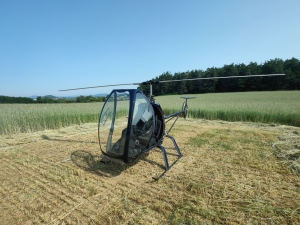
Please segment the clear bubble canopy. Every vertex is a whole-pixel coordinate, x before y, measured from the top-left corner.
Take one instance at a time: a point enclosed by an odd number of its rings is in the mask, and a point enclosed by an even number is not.
[[[125,163],[131,162],[151,147],[153,142],[153,134],[155,126],[154,113],[153,107],[146,96],[141,91],[134,89],[128,89],[124,90],[113,90],[105,102],[100,114],[99,121],[98,132],[100,147],[103,154],[121,161]]]

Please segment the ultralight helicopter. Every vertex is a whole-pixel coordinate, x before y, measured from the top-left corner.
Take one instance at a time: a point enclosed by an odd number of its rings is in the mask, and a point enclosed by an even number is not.
[[[159,103],[155,101],[152,91],[152,86],[160,83],[214,79],[239,78],[254,77],[275,76],[286,75],[284,74],[267,74],[263,75],[247,75],[239,76],[217,77],[196,78],[190,79],[173,80],[157,81],[151,80],[139,83],[121,84],[98,86],[60,90],[61,91],[66,91],[114,86],[135,85],[150,85],[150,94],[149,98],[145,96],[143,92],[137,89],[114,89],[108,96],[101,110],[98,122],[98,137],[100,148],[103,154],[114,161],[120,162],[125,164],[132,163],[142,155],[157,147],[161,150],[164,160],[165,172],[169,170],[170,168],[182,155],[178,146],[174,138],[169,134],[171,130],[180,116],[186,118],[188,111],[187,100],[196,97],[180,97],[185,99],[182,106],[182,110],[169,115],[164,115],[163,111]],[[168,160],[166,151],[162,144],[165,138],[170,138],[177,152],[177,159],[170,167]],[[165,124],[174,118],[176,118],[168,131]]]

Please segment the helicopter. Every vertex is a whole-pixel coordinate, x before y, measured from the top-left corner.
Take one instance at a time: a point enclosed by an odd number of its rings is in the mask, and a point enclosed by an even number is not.
[[[118,84],[59,90],[62,91],[67,91],[85,89],[106,87],[113,86],[136,85],[149,85],[150,89],[150,94],[148,98],[141,90],[135,89],[114,89],[107,97],[100,112],[98,123],[98,139],[101,152],[107,157],[114,161],[127,164],[132,163],[144,154],[155,148],[160,148],[164,162],[165,172],[169,170],[177,161],[182,155],[174,137],[169,134],[180,116],[186,119],[188,112],[188,100],[196,97],[189,96],[181,96],[184,100],[180,111],[168,115],[164,115],[162,108],[156,101],[152,92],[152,85],[156,85],[161,83],[187,81],[214,79],[220,79],[241,78],[252,77],[275,76],[286,75],[284,74],[266,74],[264,75],[248,75],[238,76],[216,77],[210,77],[174,80],[163,80],[165,81],[150,80],[140,83]],[[171,166],[168,161],[166,149],[162,145],[165,138],[169,138],[172,142],[177,152],[177,158]],[[166,123],[175,119],[168,130],[166,130]]]

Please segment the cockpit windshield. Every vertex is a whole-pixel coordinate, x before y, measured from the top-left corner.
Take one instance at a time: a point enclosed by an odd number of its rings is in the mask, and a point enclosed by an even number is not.
[[[129,91],[122,91],[114,90],[106,101],[101,113],[99,120],[99,139],[101,150],[108,155],[115,157],[121,156],[126,157],[128,161],[132,161],[144,151],[149,148],[149,142],[153,134],[154,120],[153,121],[154,113],[153,108],[148,99],[141,93],[134,90],[135,95],[130,95]]]
[[[129,110],[130,104],[130,100],[128,91],[120,92],[114,91],[109,97],[105,103],[105,105],[102,110],[99,121],[99,140],[102,151],[109,153],[115,156],[123,155],[124,149],[125,141],[119,142],[120,136],[123,136],[123,132],[127,127]]]

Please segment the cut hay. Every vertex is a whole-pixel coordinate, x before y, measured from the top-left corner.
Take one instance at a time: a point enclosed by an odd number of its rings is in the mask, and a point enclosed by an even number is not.
[[[97,124],[86,124],[63,128],[56,130],[6,136],[0,136],[0,207],[1,211],[0,218],[1,224],[201,224],[300,224],[300,178],[298,173],[290,167],[290,163],[276,157],[279,150],[274,151],[272,147],[280,149],[284,146],[284,138],[292,149],[286,146],[287,151],[297,149],[295,139],[285,139],[286,137],[299,136],[300,128],[249,123],[239,123],[190,119],[184,120],[180,119],[172,130],[172,134],[180,147],[183,157],[157,182],[151,178],[164,172],[163,158],[159,149],[152,150],[147,157],[143,157],[132,165],[123,165],[108,161],[101,155],[97,138]],[[176,159],[175,150],[171,141],[166,139],[164,143],[170,164]]]
[[[286,131],[282,136],[278,137],[278,141],[274,142],[272,146],[274,150],[277,157],[285,162],[289,166],[296,171],[300,173],[300,135],[299,131],[295,130],[289,130],[291,131]]]

